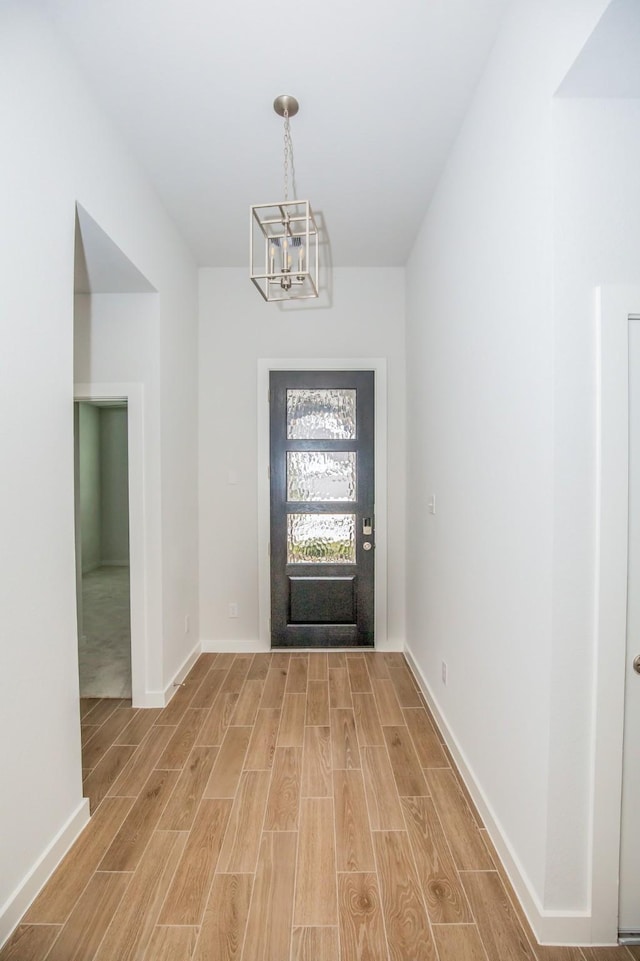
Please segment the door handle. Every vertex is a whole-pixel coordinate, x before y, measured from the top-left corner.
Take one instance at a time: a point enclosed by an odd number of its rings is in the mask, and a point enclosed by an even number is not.
[[[633,670],[638,674],[640,674],[640,654],[634,658],[633,663]]]

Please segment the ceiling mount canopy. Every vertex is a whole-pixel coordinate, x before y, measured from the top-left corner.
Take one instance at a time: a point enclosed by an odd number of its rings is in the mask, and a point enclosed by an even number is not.
[[[274,101],[273,106],[276,113],[283,118],[289,117],[290,118],[296,115],[299,109],[299,104],[296,98],[288,95],[279,95]]]
[[[276,113],[284,119],[284,200],[274,203],[253,205],[250,209],[250,278],[266,302],[313,298],[318,297],[318,231],[309,201],[295,199],[293,148],[290,129],[290,118],[298,113],[299,103],[293,96],[281,95],[274,100],[273,107]],[[291,178],[293,199],[289,199],[289,182]]]

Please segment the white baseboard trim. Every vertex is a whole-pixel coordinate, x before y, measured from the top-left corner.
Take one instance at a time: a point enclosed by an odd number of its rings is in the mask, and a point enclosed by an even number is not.
[[[373,650],[380,653],[389,652],[404,652],[405,648],[405,644],[403,640],[393,639],[387,637],[382,643],[375,642]],[[360,650],[370,650],[361,648]]]
[[[0,949],[9,938],[24,914],[89,821],[89,798],[83,798],[67,821],[49,844],[32,869],[0,909]]]
[[[269,652],[271,648],[263,645],[259,639],[251,640],[231,640],[218,639],[214,640],[202,640],[201,645],[202,653],[229,653],[248,654]]]
[[[192,650],[175,673],[172,679],[163,690],[149,690],[145,692],[144,697],[141,702],[136,702],[135,707],[146,708],[163,708],[167,706],[174,695],[179,688],[181,682],[191,669],[202,652],[200,642],[197,642]]]
[[[216,640],[202,640],[202,653],[235,653],[242,654],[271,652],[269,651],[311,652],[315,650],[362,652],[373,650],[380,652],[404,652],[404,642],[387,639],[384,643],[377,645],[372,649],[360,647],[348,648],[324,648],[320,649],[312,648],[273,648],[266,646],[258,639],[254,640],[229,641],[216,639]]]
[[[136,701],[133,706],[137,708],[147,709],[150,708],[164,708],[168,702],[166,698],[164,689],[157,691],[146,691],[143,698]]]
[[[506,837],[500,823],[477,781],[470,765],[451,731],[432,691],[423,675],[409,646],[405,645],[404,654],[428,704],[494,845],[515,892],[537,939],[542,945],[589,945],[592,939],[592,912],[570,912],[552,911],[542,908],[527,876]]]
[[[162,699],[162,703],[154,706],[159,706],[166,707],[179,688],[180,683],[182,682],[193,666],[202,652],[202,647],[199,641],[198,641],[175,673],[172,679],[162,692],[157,692]]]

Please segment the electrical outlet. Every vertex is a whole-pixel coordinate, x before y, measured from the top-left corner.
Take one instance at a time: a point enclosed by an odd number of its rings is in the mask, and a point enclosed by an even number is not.
[[[441,663],[441,676],[442,682],[446,687],[447,683],[447,677],[448,671],[447,664],[444,660]]]
[[[237,602],[229,602],[228,614],[229,618],[238,618],[238,606]]]

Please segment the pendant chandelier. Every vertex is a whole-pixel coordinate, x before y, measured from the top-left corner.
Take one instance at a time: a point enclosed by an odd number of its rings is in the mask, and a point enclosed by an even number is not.
[[[284,119],[284,200],[276,203],[252,205],[250,209],[250,278],[266,301],[279,301],[318,298],[318,231],[309,202],[295,199],[295,192],[292,142],[290,128],[290,118],[298,112],[299,104],[294,97],[284,95],[276,98],[273,105],[275,112]],[[289,199],[289,182],[291,178],[293,199]]]

